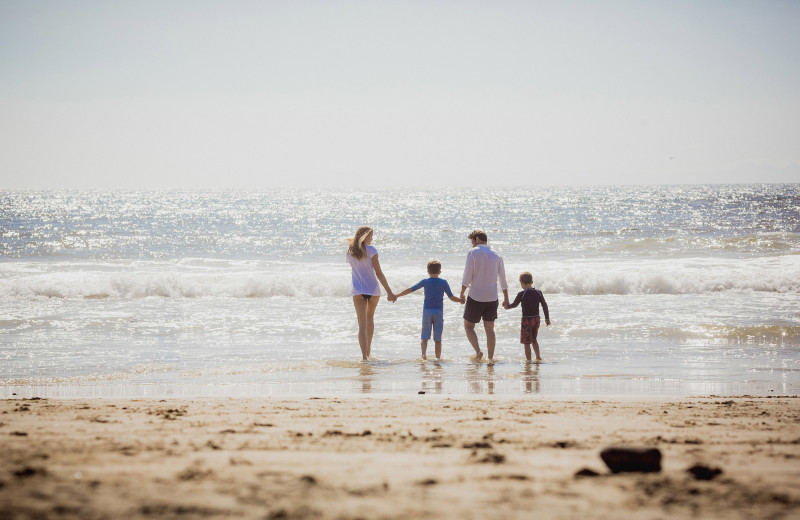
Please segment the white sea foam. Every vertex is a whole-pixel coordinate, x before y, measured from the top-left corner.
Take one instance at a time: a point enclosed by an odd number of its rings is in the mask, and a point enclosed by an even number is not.
[[[761,259],[710,261],[703,259],[689,259],[662,261],[631,261],[602,264],[578,262],[559,266],[545,266],[537,277],[540,281],[540,288],[546,292],[585,295],[620,294],[695,294],[731,291],[752,291],[786,293],[800,293],[800,256],[781,257]]]
[[[139,262],[136,267],[102,265],[100,269],[91,263],[49,263],[44,271],[35,272],[31,266],[18,266],[10,271],[0,269],[0,299],[60,298],[131,299],[152,297],[171,298],[267,298],[275,296],[296,297],[347,297],[350,293],[349,273],[345,266],[292,263],[240,265],[216,261],[198,268],[199,261],[171,264]],[[800,293],[800,255],[756,259],[732,260],[684,259],[678,260],[630,260],[622,262],[581,261],[536,263],[507,265],[507,275],[511,294],[519,286],[514,277],[517,271],[533,270],[536,285],[546,293],[578,295],[627,294],[694,294],[733,291],[751,291],[785,293]],[[399,266],[383,269],[396,291],[409,286],[425,276],[420,267]],[[458,292],[460,285],[460,269],[451,268],[448,273],[451,288]]]
[[[0,297],[24,299],[45,297],[50,298],[115,298],[128,299],[154,297],[173,298],[229,297],[236,298],[261,298],[275,296],[344,296],[349,294],[349,286],[341,280],[310,281],[299,275],[291,276],[266,274],[240,275],[196,275],[179,273],[117,274],[66,274],[62,273],[0,281]]]

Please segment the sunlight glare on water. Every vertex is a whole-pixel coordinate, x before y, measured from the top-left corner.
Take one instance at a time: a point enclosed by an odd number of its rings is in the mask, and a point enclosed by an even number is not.
[[[775,394],[798,393],[800,379],[800,187],[789,185],[451,189],[433,198],[428,190],[376,190],[365,193],[331,190],[286,190],[255,192],[200,192],[0,191],[0,395],[246,395],[334,392],[549,394]],[[348,268],[344,260],[345,241],[362,224],[373,226],[381,263],[392,288],[398,292],[425,277],[425,264],[434,257],[443,263],[442,275],[458,293],[471,229],[485,229],[491,246],[503,255],[512,299],[519,289],[517,274],[529,270],[549,303],[553,326],[540,329],[544,364],[526,365],[519,339],[519,310],[499,312],[497,363],[472,363],[462,324],[461,306],[445,300],[444,361],[419,362],[420,294],[410,295],[393,304],[383,300],[377,310],[373,362],[360,363]]]

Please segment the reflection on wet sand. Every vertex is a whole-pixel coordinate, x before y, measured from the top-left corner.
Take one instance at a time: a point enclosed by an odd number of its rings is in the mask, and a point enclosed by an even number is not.
[[[371,393],[374,376],[376,375],[376,371],[374,367],[368,363],[361,363],[359,367],[359,374],[358,379],[361,383],[361,389],[362,393]]]
[[[527,361],[524,365],[521,373],[525,384],[525,393],[539,393],[540,389],[539,372],[540,364],[535,362]]]
[[[422,374],[421,391],[430,392],[441,394],[443,387],[443,364],[439,361],[429,361],[420,363],[420,370]]]
[[[515,363],[472,361],[465,365],[459,366],[451,362],[428,359],[405,362],[389,361],[371,361],[359,363],[356,371],[352,372],[352,382],[355,391],[364,394],[378,393],[400,389],[405,392],[433,393],[438,394],[457,392],[463,392],[465,387],[453,381],[459,379],[466,383],[466,391],[471,394],[482,395],[494,395],[508,393],[511,388],[516,393],[540,393],[540,364],[533,362],[526,362],[521,367]]]
[[[494,363],[473,362],[467,368],[465,374],[467,382],[469,387],[470,393],[479,394],[485,393],[494,394],[495,390],[495,370]],[[484,381],[486,384],[486,388],[484,392]]]

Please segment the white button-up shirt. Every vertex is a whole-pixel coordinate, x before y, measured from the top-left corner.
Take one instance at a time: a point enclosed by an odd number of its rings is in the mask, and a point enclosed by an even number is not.
[[[462,280],[462,285],[469,288],[469,296],[474,300],[482,302],[489,302],[498,300],[498,278],[502,290],[508,289],[505,273],[503,259],[486,244],[481,244],[469,251]]]

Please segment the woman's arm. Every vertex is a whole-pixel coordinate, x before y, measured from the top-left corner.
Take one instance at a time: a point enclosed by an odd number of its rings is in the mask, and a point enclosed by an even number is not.
[[[377,278],[386,291],[387,293],[387,298],[390,302],[396,300],[396,297],[389,286],[387,281],[382,271],[378,258],[378,254],[375,254],[372,258],[372,264]]]

